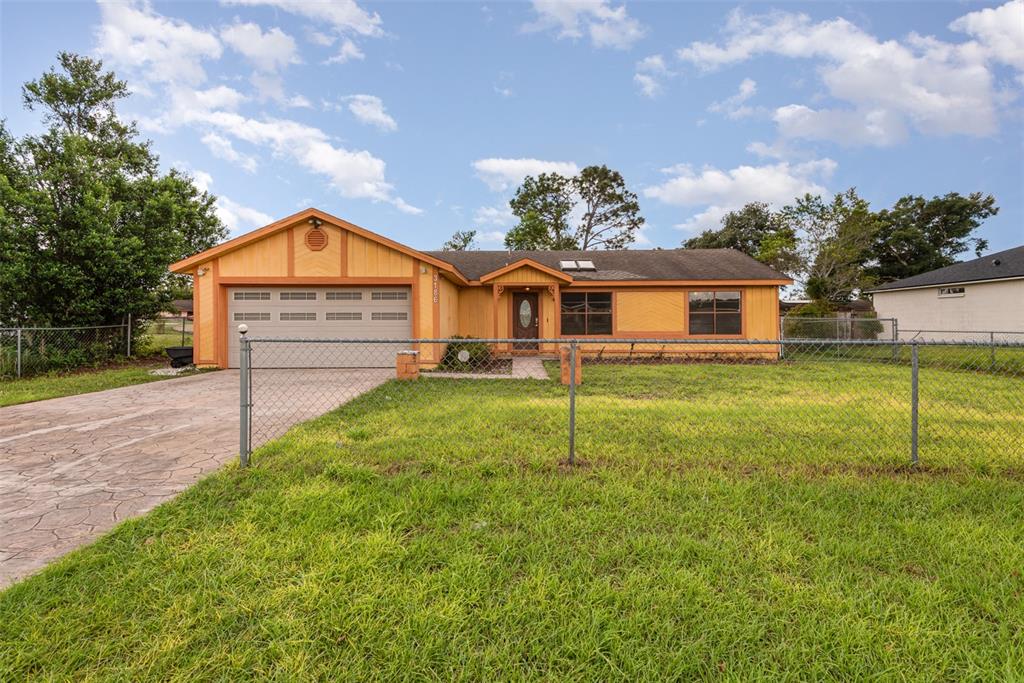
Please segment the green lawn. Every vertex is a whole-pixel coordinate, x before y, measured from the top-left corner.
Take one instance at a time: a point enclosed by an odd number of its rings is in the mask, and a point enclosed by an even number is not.
[[[578,680],[718,678],[1004,680],[1024,677],[1024,483],[1020,377],[922,371],[922,466],[906,467],[907,368],[865,364],[810,363],[795,366],[586,366],[578,403],[580,467],[564,465],[566,388],[541,381],[429,379],[386,385],[258,450],[249,471],[228,467],[174,500],[0,594],[0,680],[180,680],[569,679]]]
[[[66,373],[53,373],[20,379],[0,379],[0,407],[59,397],[92,392],[165,379],[169,376],[153,376],[149,371],[161,367],[166,367],[165,363],[143,361],[109,368],[87,369]]]

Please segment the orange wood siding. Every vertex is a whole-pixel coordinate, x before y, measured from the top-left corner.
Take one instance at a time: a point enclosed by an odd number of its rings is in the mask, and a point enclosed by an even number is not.
[[[561,282],[551,275],[530,266],[523,266],[493,279],[493,283],[534,283]]]
[[[493,301],[492,288],[488,286],[462,288],[459,293],[458,304],[458,335],[480,338],[489,338],[494,334],[493,321]]]
[[[310,250],[305,243],[306,233],[312,228],[300,225],[292,231],[294,262],[293,272],[295,277],[338,277],[342,276],[341,267],[342,230],[336,227],[325,225],[321,228],[327,235],[327,246],[319,251]]]
[[[222,255],[219,259],[220,277],[283,277],[289,275],[288,248],[289,231],[284,231],[267,237],[238,250]],[[208,261],[206,267],[212,266]]]
[[[745,310],[744,309],[746,337],[753,339],[777,339],[779,335],[778,302],[778,287],[772,286],[768,287],[751,287],[745,288],[744,300]]]
[[[458,287],[442,277],[439,283],[440,288],[439,315],[440,323],[439,336],[447,338],[459,334],[459,327],[460,293]]]
[[[628,332],[644,332],[661,330],[678,332],[685,329],[685,316],[686,292],[678,291],[619,291],[614,294],[616,319],[614,323],[617,331]]]
[[[347,241],[348,245],[348,277],[413,277],[415,264],[412,258],[387,246],[362,237],[349,232]]]
[[[195,359],[197,364],[214,364],[217,360],[217,328],[214,303],[215,287],[212,269],[202,276],[193,278],[196,292],[196,300],[199,306],[198,314],[195,321],[201,330]]]
[[[426,265],[421,262],[417,270],[416,283],[414,287],[414,298],[413,305],[416,309],[414,313],[414,336],[418,338],[433,338],[437,336],[437,331],[435,327],[434,280],[436,269],[432,266]],[[434,363],[438,361],[436,344],[421,344],[419,349],[421,363]]]

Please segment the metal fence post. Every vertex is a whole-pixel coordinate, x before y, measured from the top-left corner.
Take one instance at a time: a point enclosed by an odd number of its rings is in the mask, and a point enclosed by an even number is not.
[[[899,338],[898,331],[898,321],[895,317],[891,319],[892,327],[892,339],[893,343],[892,348],[893,361],[898,363],[899,357],[899,347],[898,342]]]
[[[19,379],[22,375],[22,328],[17,328],[16,341],[16,375]]]
[[[570,345],[569,374],[569,446],[568,460],[571,467],[575,464],[575,425],[576,417],[575,413],[576,379],[576,364],[577,342],[573,341]]]
[[[239,325],[240,339],[240,356],[239,360],[240,384],[240,466],[245,469],[248,465],[251,445],[250,440],[249,422],[250,418],[250,359],[251,355],[250,340],[246,337],[247,325]]]
[[[918,441],[919,419],[919,368],[918,345],[916,340],[913,340],[911,348],[911,364],[912,368],[911,399],[911,463],[916,466],[918,463]]]
[[[130,313],[128,313],[127,320],[127,329],[126,352],[126,356],[131,358],[131,339],[132,335],[131,324],[132,321]]]
[[[994,371],[996,363],[995,358],[995,345],[994,332],[990,332],[990,371]]]

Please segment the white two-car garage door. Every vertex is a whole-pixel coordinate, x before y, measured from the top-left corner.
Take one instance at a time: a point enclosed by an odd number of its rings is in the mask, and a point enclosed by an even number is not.
[[[228,350],[230,367],[239,367],[239,339],[237,325],[247,324],[249,338],[263,337],[314,339],[408,339],[412,337],[411,291],[409,287],[380,286],[376,287],[237,287],[228,289]],[[266,343],[253,345],[252,367],[389,367],[394,365],[396,351],[409,347],[404,345],[367,344]]]

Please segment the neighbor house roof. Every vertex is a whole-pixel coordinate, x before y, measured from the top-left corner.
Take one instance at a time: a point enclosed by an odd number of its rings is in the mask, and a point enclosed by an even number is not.
[[[181,299],[179,300],[173,300],[171,303],[172,307],[181,312],[189,313],[193,313],[193,299]]]
[[[755,280],[791,282],[789,277],[741,252],[730,249],[672,249],[666,250],[551,251],[430,251],[425,253],[451,264],[470,280],[479,280],[489,274],[521,261],[534,262],[548,269],[567,273],[576,282],[584,281]],[[562,271],[560,261],[583,260],[592,261],[597,270],[591,271],[578,270]]]
[[[1024,246],[1020,246],[972,260],[958,263],[942,268],[881,285],[867,291],[878,292],[917,288],[1024,277]]]

